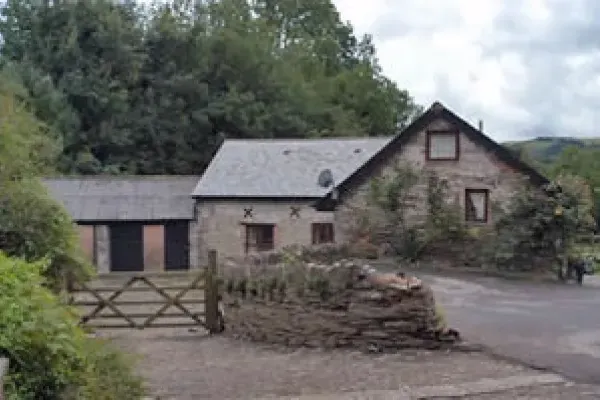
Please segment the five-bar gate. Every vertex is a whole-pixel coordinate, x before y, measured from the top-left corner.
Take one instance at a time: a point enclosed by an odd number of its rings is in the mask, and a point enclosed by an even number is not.
[[[142,329],[156,327],[203,327],[212,333],[221,332],[224,327],[223,317],[220,311],[217,274],[217,254],[212,250],[209,254],[209,265],[201,270],[187,271],[113,273],[99,276],[91,282],[72,284],[70,288],[71,304],[82,310],[81,324],[91,329],[114,328],[129,328]]]

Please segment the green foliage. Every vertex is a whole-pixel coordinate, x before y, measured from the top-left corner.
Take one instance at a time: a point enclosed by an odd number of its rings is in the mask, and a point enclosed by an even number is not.
[[[362,216],[371,242],[376,244],[387,243],[395,253],[410,259],[417,259],[423,248],[422,231],[408,221],[406,212],[414,206],[414,195],[413,188],[419,181],[419,174],[409,164],[396,164],[390,174],[374,179],[371,183],[368,201],[369,205]]]
[[[594,214],[597,220],[600,220],[600,148],[594,147],[585,147],[583,148],[572,146],[565,149],[551,166],[550,171],[551,176],[559,178],[561,175],[568,174],[575,175],[581,177],[591,188],[594,200]]]
[[[373,182],[367,208],[357,215],[361,222],[361,235],[368,233],[373,244],[389,244],[396,254],[411,260],[416,260],[431,250],[441,257],[457,257],[465,263],[475,261],[480,265],[492,265],[497,268],[522,270],[545,269],[553,268],[559,256],[569,252],[578,236],[591,232],[594,228],[592,195],[589,187],[582,178],[563,174],[544,190],[525,186],[514,197],[506,209],[494,209],[495,221],[492,226],[473,229],[464,224],[461,207],[452,200],[447,182],[441,179],[434,173],[415,172],[410,166],[398,166],[392,173]],[[422,207],[420,203],[427,203],[427,208]]]
[[[47,258],[50,262],[49,268],[44,271],[52,288],[58,289],[66,277],[77,280],[86,279],[91,273],[91,269],[81,253],[76,235],[70,217],[65,210],[46,194],[45,189],[37,179],[29,178],[14,182],[9,181],[3,183],[0,198],[0,249],[9,255],[21,257],[31,261]]]
[[[391,213],[397,213],[399,219],[404,220],[406,208],[410,204],[412,188],[418,183],[419,177],[418,173],[409,165],[403,164],[396,164],[390,175],[373,179],[371,183],[370,196],[371,202],[383,211]]]
[[[462,216],[462,212],[458,204],[449,203],[449,186],[447,181],[439,178],[434,172],[429,174],[427,185],[427,199],[428,209],[426,226],[427,238],[427,242],[448,241],[462,240],[466,234],[466,228]]]
[[[523,270],[544,269],[554,268],[558,258],[572,247],[576,238],[582,234],[591,232],[594,223],[591,218],[590,193],[584,194],[585,188],[576,178],[566,176],[547,187],[546,192],[527,187],[520,191],[513,199],[507,212],[497,219],[493,235],[488,237],[487,255],[490,261],[499,268]],[[574,190],[578,185],[581,190]]]
[[[390,135],[417,115],[420,109],[407,93],[381,74],[371,36],[357,37],[351,25],[342,21],[332,1],[265,1],[224,0],[196,2],[180,0],[143,7],[142,2],[105,0],[91,1],[35,2],[23,0],[9,0],[1,6],[0,31],[3,41],[1,54],[25,88],[35,115],[44,123],[52,140],[59,148],[57,169],[67,173],[197,174],[205,168],[223,138],[300,138],[309,136]]]
[[[75,400],[120,399],[139,399],[143,393],[140,380],[132,374],[130,363],[105,344],[89,338],[78,325],[78,319],[74,311],[64,306],[54,294],[44,287],[43,273],[49,267],[46,260],[29,263],[21,259],[10,258],[0,251],[0,347],[0,354],[10,359],[10,370],[5,380],[7,400],[71,399]]]
[[[594,200],[594,215],[597,221],[600,221],[600,188],[600,165],[600,142],[596,139],[559,138],[540,138],[523,142],[512,143],[508,146],[513,149],[520,158],[537,168],[551,178],[556,179],[562,175],[569,174],[581,177],[591,187]]]
[[[57,287],[65,274],[75,278],[84,278],[89,272],[88,266],[81,256],[72,222],[63,208],[47,195],[45,189],[36,177],[42,173],[50,171],[56,154],[44,125],[37,120],[29,110],[28,98],[17,81],[12,80],[10,70],[5,70],[0,73],[0,240],[0,250],[12,256],[22,257],[29,261],[39,260],[46,257],[51,261],[51,267],[45,271],[52,287]]]
[[[54,160],[56,148],[48,135],[44,124],[40,123],[30,111],[27,103],[28,97],[23,88],[8,69],[0,70],[0,176],[1,182],[7,180],[13,181],[19,179],[49,171]]]
[[[456,205],[448,202],[449,190],[447,183],[439,178],[435,173],[425,173],[416,170],[410,165],[400,164],[395,166],[394,170],[389,174],[372,181],[367,209],[361,214],[363,227],[369,234],[373,243],[377,244],[388,243],[396,254],[413,261],[421,257],[427,248],[433,244],[442,241],[460,240],[465,234],[465,228],[460,216],[460,211]],[[424,219],[419,218],[415,213],[422,213]],[[421,202],[427,203],[427,208],[422,207]],[[418,192],[425,189],[425,193]],[[413,215],[408,214],[413,211]]]

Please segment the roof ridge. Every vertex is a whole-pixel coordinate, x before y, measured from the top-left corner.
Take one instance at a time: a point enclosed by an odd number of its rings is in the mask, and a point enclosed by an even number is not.
[[[169,175],[165,174],[161,175],[158,174],[154,175],[134,175],[136,174],[120,175],[101,174],[97,175],[62,175],[48,176],[42,177],[42,180],[103,180],[107,179],[113,181],[119,180],[134,179],[138,179],[142,180],[145,179],[149,180],[156,179],[163,179],[192,178],[196,179],[201,177],[203,175]]]
[[[298,143],[313,141],[340,141],[363,140],[381,140],[390,139],[394,137],[394,135],[387,136],[367,136],[363,137],[359,136],[332,137],[320,138],[262,138],[240,139],[225,139],[224,142],[269,142],[273,143],[278,142],[300,142]]]

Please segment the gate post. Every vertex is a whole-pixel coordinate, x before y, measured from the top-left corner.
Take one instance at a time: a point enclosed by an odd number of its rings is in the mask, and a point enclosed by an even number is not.
[[[219,296],[217,262],[217,250],[209,250],[208,255],[208,264],[205,271],[205,320],[207,329],[211,334],[219,332],[219,303],[218,298]]]

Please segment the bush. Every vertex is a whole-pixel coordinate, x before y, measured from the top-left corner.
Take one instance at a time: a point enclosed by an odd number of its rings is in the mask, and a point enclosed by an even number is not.
[[[56,289],[62,281],[62,275],[69,275],[73,278],[85,278],[91,270],[80,253],[73,225],[65,210],[48,195],[37,177],[52,172],[57,149],[56,142],[46,127],[35,116],[30,110],[24,88],[5,70],[0,71],[0,250],[12,256],[22,257],[29,261],[35,261],[47,257],[51,263],[50,267],[45,271],[50,285]]]
[[[86,279],[91,273],[92,269],[82,256],[72,222],[66,211],[47,194],[42,184],[35,177],[12,182],[5,182],[2,186],[2,191],[0,195],[0,249],[10,256],[21,257],[29,261],[34,261],[46,258],[50,261],[50,265],[44,272],[51,287],[56,288],[61,284],[63,275],[67,275],[75,279]]]
[[[364,209],[357,209],[354,213],[355,220],[353,232],[354,242],[359,242],[361,238],[368,238],[369,242],[379,248],[383,246],[392,250],[394,254],[411,261],[415,261],[423,257],[428,250],[441,242],[456,241],[462,240],[466,234],[459,207],[452,203],[447,182],[437,176],[434,172],[420,170],[409,164],[397,164],[392,173],[372,180],[367,205]],[[421,203],[426,204],[423,208]]]
[[[10,358],[9,374],[5,378],[7,400],[38,400],[69,399],[86,400],[139,399],[143,394],[141,380],[133,374],[131,364],[107,344],[88,337],[78,325],[78,318],[75,311],[63,305],[51,291],[43,286],[45,282],[43,272],[50,266],[47,259],[31,263],[22,259],[11,258],[0,251],[0,349],[0,355]]]
[[[488,261],[500,268],[522,270],[551,269],[555,267],[559,257],[570,252],[576,238],[582,234],[590,233],[594,226],[592,214],[593,205],[588,188],[583,187],[577,178],[564,176],[555,182],[549,185],[545,192],[526,187],[515,195],[509,208],[496,222],[492,235],[488,235],[487,246],[480,246]]]

